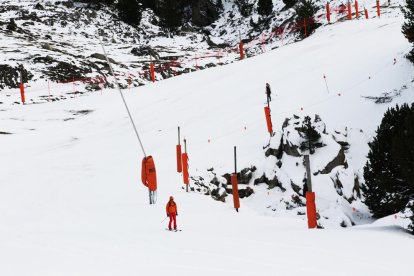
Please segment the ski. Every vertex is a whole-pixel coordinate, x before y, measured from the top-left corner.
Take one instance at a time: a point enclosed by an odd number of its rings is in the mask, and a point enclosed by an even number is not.
[[[177,230],[171,229],[171,230],[167,228],[165,230],[173,232],[180,232],[183,230],[181,229],[175,229]]]

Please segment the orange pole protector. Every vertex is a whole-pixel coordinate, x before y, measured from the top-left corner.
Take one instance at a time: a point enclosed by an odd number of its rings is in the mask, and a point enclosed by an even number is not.
[[[243,60],[244,58],[244,47],[243,42],[240,42],[239,47],[240,56],[240,60]]]
[[[240,203],[238,191],[238,187],[237,174],[235,173],[234,172],[231,176],[232,187],[232,191],[233,197],[234,207],[235,209],[239,209],[240,207]]]
[[[329,2],[327,2],[326,6],[327,18],[329,24],[330,22],[330,6]]]
[[[25,103],[25,97],[24,84],[22,83],[20,83],[20,88],[21,100],[24,105]]]
[[[270,108],[267,106],[265,107],[264,108],[266,119],[268,132],[271,134],[273,133],[272,125],[271,116]]]
[[[156,191],[157,189],[157,181],[155,164],[153,159],[152,156],[148,156],[143,158],[142,163],[141,179],[144,186],[148,187],[150,191]]]
[[[176,151],[177,167],[177,172],[180,173],[182,172],[182,162],[181,157],[182,153],[181,150],[181,146],[179,143],[176,147]]]
[[[183,179],[184,184],[188,185],[189,184],[189,180],[188,163],[188,157],[187,153],[182,153],[182,163]]]
[[[352,15],[351,4],[348,0],[348,20],[352,20]]]
[[[150,65],[150,71],[151,81],[154,82],[155,82],[155,72],[154,65],[152,62]]]
[[[359,1],[355,0],[355,7],[356,17],[359,18],[359,9],[358,2]]]
[[[368,12],[369,11],[365,8],[364,7],[365,17],[367,19],[369,19]]]
[[[308,227],[309,229],[313,229],[317,227],[316,207],[315,200],[315,193],[313,192],[306,192],[306,205],[307,209]]]
[[[376,1],[377,13],[378,17],[382,16],[381,15],[380,8],[380,4],[379,0]]]

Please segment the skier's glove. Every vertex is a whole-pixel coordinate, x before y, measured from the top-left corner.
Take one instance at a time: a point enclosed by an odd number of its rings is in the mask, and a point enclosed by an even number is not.
[[[176,213],[176,216],[178,216],[178,213]]]
[[[171,215],[167,214],[167,218],[168,217]]]

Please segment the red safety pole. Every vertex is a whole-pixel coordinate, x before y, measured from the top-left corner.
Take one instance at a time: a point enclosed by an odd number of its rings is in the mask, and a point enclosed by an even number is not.
[[[310,165],[310,160],[309,155],[305,155],[304,158],[305,158],[306,172],[306,186],[307,184],[306,201],[307,214],[308,222],[308,228],[311,229],[316,228],[317,226],[316,206],[315,201],[315,194],[312,190],[311,172]]]
[[[365,17],[367,19],[369,19],[368,11],[365,7],[364,9]]]
[[[240,41],[239,46],[240,60],[243,60],[244,58],[244,45],[242,41]]]
[[[240,203],[238,191],[237,171],[237,162],[236,145],[234,148],[234,157],[235,167],[235,171],[231,176],[232,188],[232,192],[233,196],[234,208],[236,209],[237,213],[240,207]]]
[[[348,0],[348,20],[352,20],[352,15],[351,4]]]
[[[355,7],[356,17],[359,18],[359,9],[358,2],[359,1],[355,0]]]
[[[327,19],[329,25],[330,23],[330,5],[328,1],[326,5]]]
[[[317,228],[316,206],[315,201],[315,193],[313,192],[306,192],[306,202],[307,212],[308,224],[308,228],[311,229]]]
[[[272,135],[273,131],[272,126],[271,115],[271,111],[269,106],[268,106],[264,107],[264,109],[266,118],[267,128],[270,135]]]
[[[377,13],[377,14],[380,19],[381,14],[380,9],[380,4],[379,0],[376,1]]]
[[[150,73],[151,81],[154,82],[155,82],[155,72],[154,65],[152,62],[150,65]]]
[[[186,186],[186,191],[188,192],[189,179],[188,164],[188,156],[186,146],[186,140],[184,139],[185,152],[183,153],[182,154],[182,163],[183,177],[183,181]]]
[[[182,156],[180,140],[180,127],[178,127],[178,143],[176,147],[176,151],[177,167],[177,172],[180,173],[182,172],[182,161],[181,156]]]

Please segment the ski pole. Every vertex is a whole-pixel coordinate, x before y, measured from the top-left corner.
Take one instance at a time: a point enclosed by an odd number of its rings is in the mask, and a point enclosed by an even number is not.
[[[165,221],[168,217],[168,216],[162,220],[161,223]]]

